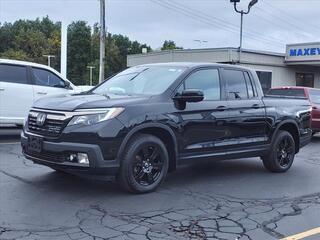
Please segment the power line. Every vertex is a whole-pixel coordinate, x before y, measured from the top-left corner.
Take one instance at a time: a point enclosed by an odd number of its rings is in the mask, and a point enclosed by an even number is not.
[[[269,3],[265,1],[264,4],[275,10],[279,12],[283,15],[286,16],[296,23],[296,24],[301,26],[301,22],[297,20],[297,18],[292,16],[285,11],[276,7]],[[317,26],[311,23],[308,23],[308,26],[313,28],[313,29],[319,33],[320,33],[320,32]]]
[[[287,27],[286,28],[290,26],[291,28],[292,29],[301,31],[299,32],[301,33],[305,33],[303,34],[309,36],[309,33],[305,32],[305,30],[294,24],[279,16],[274,14],[269,10],[269,11],[265,8],[262,9],[262,8],[257,7],[258,10],[263,14],[271,16],[272,18],[276,18],[277,19],[281,22],[285,23]]]
[[[186,6],[184,6],[173,1],[169,2],[167,0],[167,4],[171,4],[171,6],[180,8],[183,11],[188,11],[188,12],[197,16],[201,18],[203,18],[210,21],[211,22],[213,21],[217,23],[217,27],[221,28],[221,25],[225,26],[226,28],[231,29],[234,31],[238,32],[238,26],[236,26],[223,20],[216,17],[211,16],[203,12],[198,10],[192,9]],[[250,31],[250,33],[245,31],[245,35],[251,36],[256,39],[264,39],[264,40],[269,42],[270,41],[276,42],[278,44],[280,42],[277,42],[274,39],[262,37],[260,33],[252,31]],[[286,43],[281,43],[281,45],[284,44]]]
[[[149,0],[161,6],[179,13],[189,17],[197,21],[214,27],[215,29],[218,28],[226,30],[226,31],[238,34],[238,27],[230,24],[226,22],[225,21],[211,16],[207,14],[200,11],[188,8],[184,6],[182,6],[176,3],[156,0]],[[245,34],[247,38],[263,41],[268,44],[271,45],[277,44],[282,46],[286,43],[282,43],[278,41],[272,39],[268,39],[260,36],[255,36],[254,34],[246,32]],[[271,42],[275,43],[273,44],[269,43]]]

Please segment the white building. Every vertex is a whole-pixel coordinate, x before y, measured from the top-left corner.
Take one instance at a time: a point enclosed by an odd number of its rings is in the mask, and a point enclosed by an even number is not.
[[[238,64],[249,67],[256,70],[261,82],[262,86],[265,92],[271,87],[286,86],[303,86],[320,88],[320,43],[304,43],[302,44],[291,44],[286,47],[286,53],[279,53],[259,51],[243,49],[241,55],[241,61],[239,64],[239,52],[238,48],[225,48],[203,49],[196,49],[178,50],[155,52],[144,54],[129,55],[127,58],[127,66],[132,66],[149,63],[172,62],[212,62],[232,64]]]

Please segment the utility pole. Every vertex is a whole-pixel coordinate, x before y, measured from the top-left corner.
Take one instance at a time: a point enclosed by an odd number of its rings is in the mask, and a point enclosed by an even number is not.
[[[93,73],[93,69],[96,67],[92,66],[87,66],[88,70],[89,68],[90,74],[90,86],[92,86]]]
[[[105,0],[100,0],[100,58],[99,77],[99,83],[103,82],[105,78],[104,68],[105,64],[105,43],[106,39],[105,22]]]
[[[43,57],[47,57],[48,61],[48,66],[51,67],[51,58],[55,58],[55,55],[43,55]]]
[[[230,0],[230,2],[234,4],[234,9],[236,12],[241,14],[240,31],[240,38],[239,55],[239,64],[241,61],[242,48],[243,30],[243,16],[249,14],[249,13],[251,9],[258,1],[259,0],[251,0],[248,6],[248,7],[247,11],[241,10],[241,11],[237,9],[237,3],[241,2],[239,1],[241,0]]]

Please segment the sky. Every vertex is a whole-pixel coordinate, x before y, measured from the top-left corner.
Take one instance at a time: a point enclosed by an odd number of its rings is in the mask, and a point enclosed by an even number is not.
[[[108,32],[126,35],[132,40],[136,40],[142,43],[146,43],[154,49],[160,48],[164,40],[174,40],[177,45],[187,49],[194,48],[239,47],[239,37],[240,14],[236,14],[229,0],[106,0],[106,26]],[[320,0],[260,0],[257,4],[253,6],[250,13],[244,16],[244,29],[243,48],[278,52],[285,52],[285,44],[320,41],[319,14]],[[0,0],[0,23],[13,22],[19,19],[29,19],[33,20],[38,17],[42,18],[48,15],[53,21],[62,21],[67,24],[77,20],[86,20],[90,26],[99,21],[99,0]],[[239,9],[246,9],[250,0],[240,0]]]

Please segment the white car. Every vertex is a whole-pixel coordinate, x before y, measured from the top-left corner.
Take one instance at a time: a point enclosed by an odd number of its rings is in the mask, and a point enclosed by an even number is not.
[[[90,87],[83,88],[75,86],[58,72],[52,68],[44,65],[28,62],[4,59],[0,59],[0,124],[11,124],[22,125],[27,114],[34,102],[40,98],[48,95],[69,93],[85,91],[90,89]]]

